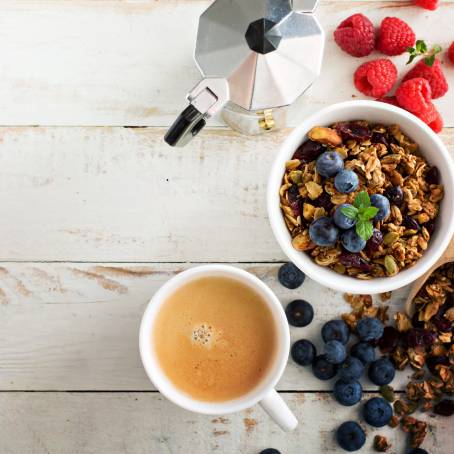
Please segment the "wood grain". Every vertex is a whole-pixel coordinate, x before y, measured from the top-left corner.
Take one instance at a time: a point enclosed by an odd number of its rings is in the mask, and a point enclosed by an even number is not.
[[[153,390],[143,370],[138,353],[138,335],[140,320],[146,305],[155,291],[166,281],[178,272],[188,268],[190,264],[163,264],[145,265],[141,264],[21,263],[3,263],[0,272],[0,390]],[[314,320],[307,328],[291,328],[292,342],[303,337],[312,340],[320,353],[323,348],[320,333],[323,323],[351,310],[341,294],[321,286],[308,278],[300,289],[293,291],[285,289],[277,281],[278,264],[240,264],[239,266],[256,275],[272,288],[284,306],[293,299],[302,298],[310,302],[315,310]],[[291,359],[279,386],[279,390],[331,390],[333,382],[320,382],[314,378],[310,369],[297,366]],[[389,311],[391,317],[396,310],[402,310],[408,289],[394,292]],[[411,369],[400,374],[393,384],[396,389],[403,389]],[[364,378],[363,385],[365,389],[376,390],[376,386]]]
[[[154,393],[0,393],[0,420],[1,432],[0,447],[2,454],[16,454],[21,453],[48,454],[52,453],[79,454],[111,453],[120,454],[176,454],[225,453],[258,454],[262,449],[273,447],[285,454],[343,453],[334,441],[334,430],[343,422],[350,419],[359,420],[360,406],[345,407],[335,404],[329,394],[287,394],[283,396],[301,423],[293,433],[283,433],[258,406],[238,414],[219,417],[196,415],[180,409]],[[448,454],[453,440],[449,418],[437,420],[423,445],[431,454]],[[363,423],[367,436],[367,441],[361,453],[373,453],[372,442],[376,434],[387,435],[393,444],[390,453],[405,453],[406,437],[402,430],[386,428],[376,429]],[[435,422],[423,415],[431,423]]]
[[[1,4],[0,25],[0,53],[2,57],[0,68],[0,125],[139,125],[168,126],[184,106],[186,93],[200,77],[192,58],[198,17],[209,4],[210,0],[112,1],[31,1],[2,0]],[[391,1],[322,1],[318,8],[317,15],[326,31],[327,43],[322,75],[294,108],[293,125],[311,112],[331,103],[347,100],[359,95],[352,85],[352,74],[360,62],[381,56],[377,53],[364,59],[355,59],[340,51],[333,41],[332,32],[341,20],[352,14],[361,12],[369,16],[377,26],[385,16],[402,16],[411,24],[419,38],[423,38],[446,47],[454,33],[453,11],[454,3],[443,1],[438,12],[428,12],[411,6],[411,2]],[[449,94],[436,102],[442,112],[447,126],[454,126],[454,111]],[[454,85],[454,66],[446,63],[444,67],[451,85]],[[405,55],[394,59],[400,68],[404,67]]]
[[[284,131],[251,139],[226,129],[209,129],[184,149],[172,149],[162,141],[164,130],[160,128],[130,128],[0,127],[0,205],[3,211],[0,226],[0,261],[122,261],[139,262],[270,261],[283,260],[284,256],[274,239],[267,219],[265,193],[269,169],[279,146],[289,131]],[[454,130],[447,129],[442,137],[449,149],[454,153]]]

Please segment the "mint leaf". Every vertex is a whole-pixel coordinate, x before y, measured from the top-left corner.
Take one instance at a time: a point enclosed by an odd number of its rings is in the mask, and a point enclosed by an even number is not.
[[[424,61],[427,66],[432,67],[435,62],[435,55],[430,55],[432,56],[426,57],[425,56]]]
[[[406,64],[410,64],[418,57],[423,57],[424,61],[427,66],[433,66],[435,59],[436,54],[440,53],[442,50],[441,46],[435,44],[432,49],[428,50],[427,44],[422,40],[417,40],[414,47],[410,47],[406,49],[409,54],[409,58]]]
[[[423,53],[427,51],[427,46],[424,40],[417,40],[415,45],[416,49],[419,53]]]
[[[361,238],[365,241],[367,241],[372,236],[373,232],[373,226],[371,222],[367,221],[358,221],[356,225],[356,232],[360,238]]]
[[[363,211],[362,215],[364,219],[365,220],[369,220],[375,217],[379,210],[375,207],[374,206],[370,206]]]
[[[365,191],[360,191],[356,196],[353,204],[358,210],[362,210],[367,208],[371,206],[371,204],[369,196],[367,192]]]
[[[356,219],[358,214],[358,210],[356,207],[352,206],[348,206],[346,207],[342,207],[341,210],[342,214],[344,214],[347,218],[352,219]]]

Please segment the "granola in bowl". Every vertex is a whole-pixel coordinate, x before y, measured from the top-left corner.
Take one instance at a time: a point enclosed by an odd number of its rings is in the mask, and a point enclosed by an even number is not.
[[[291,159],[286,162],[285,172],[279,192],[281,209],[287,227],[291,235],[293,248],[309,254],[318,265],[330,268],[338,273],[362,279],[392,276],[415,264],[427,249],[434,229],[444,192],[439,180],[438,169],[430,165],[418,149],[418,145],[402,132],[398,124],[389,126],[361,121],[335,123],[330,127],[315,126],[308,133],[308,139],[297,148]]]

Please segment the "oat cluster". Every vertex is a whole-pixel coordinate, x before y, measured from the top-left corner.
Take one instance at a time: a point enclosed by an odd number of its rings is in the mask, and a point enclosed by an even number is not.
[[[419,152],[418,146],[395,125],[387,126],[360,121],[338,123],[330,127],[315,127],[308,134],[309,139],[296,150],[291,160],[287,161],[280,192],[280,206],[295,249],[309,253],[318,265],[331,268],[339,273],[363,279],[396,275],[400,271],[411,266],[424,254],[434,230],[443,194],[443,186],[439,184],[438,170],[431,166]],[[390,215],[382,221],[375,222],[373,235],[362,252],[354,254],[344,250],[339,240],[333,247],[316,246],[311,240],[309,230],[310,223],[323,216],[331,216],[338,205],[354,202],[356,195],[362,191],[367,191],[369,195],[380,194],[388,198],[391,205]],[[356,191],[347,194],[338,192],[335,188],[333,178],[325,178],[318,174],[316,168],[316,158],[325,151],[336,151],[344,161],[344,168],[352,170],[359,176],[359,186]]]

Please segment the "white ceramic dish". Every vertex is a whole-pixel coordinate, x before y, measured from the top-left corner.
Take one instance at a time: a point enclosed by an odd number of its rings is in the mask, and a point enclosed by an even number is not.
[[[401,109],[384,103],[373,101],[351,101],[332,105],[323,109],[308,118],[290,134],[282,145],[272,167],[267,190],[267,202],[268,214],[272,229],[279,244],[289,259],[311,278],[323,285],[342,292],[373,294],[394,290],[411,283],[425,273],[437,260],[445,250],[454,232],[454,166],[448,151],[441,140],[431,129],[415,116]],[[279,192],[285,168],[285,162],[290,159],[296,149],[306,138],[307,132],[316,125],[327,126],[339,121],[350,121],[352,120],[365,120],[378,123],[400,125],[402,131],[419,144],[421,152],[431,165],[438,167],[445,192],[435,230],[426,252],[413,266],[400,272],[396,276],[363,280],[339,274],[328,268],[317,265],[308,254],[296,250],[292,247],[290,234],[285,224],[279,205]]]

